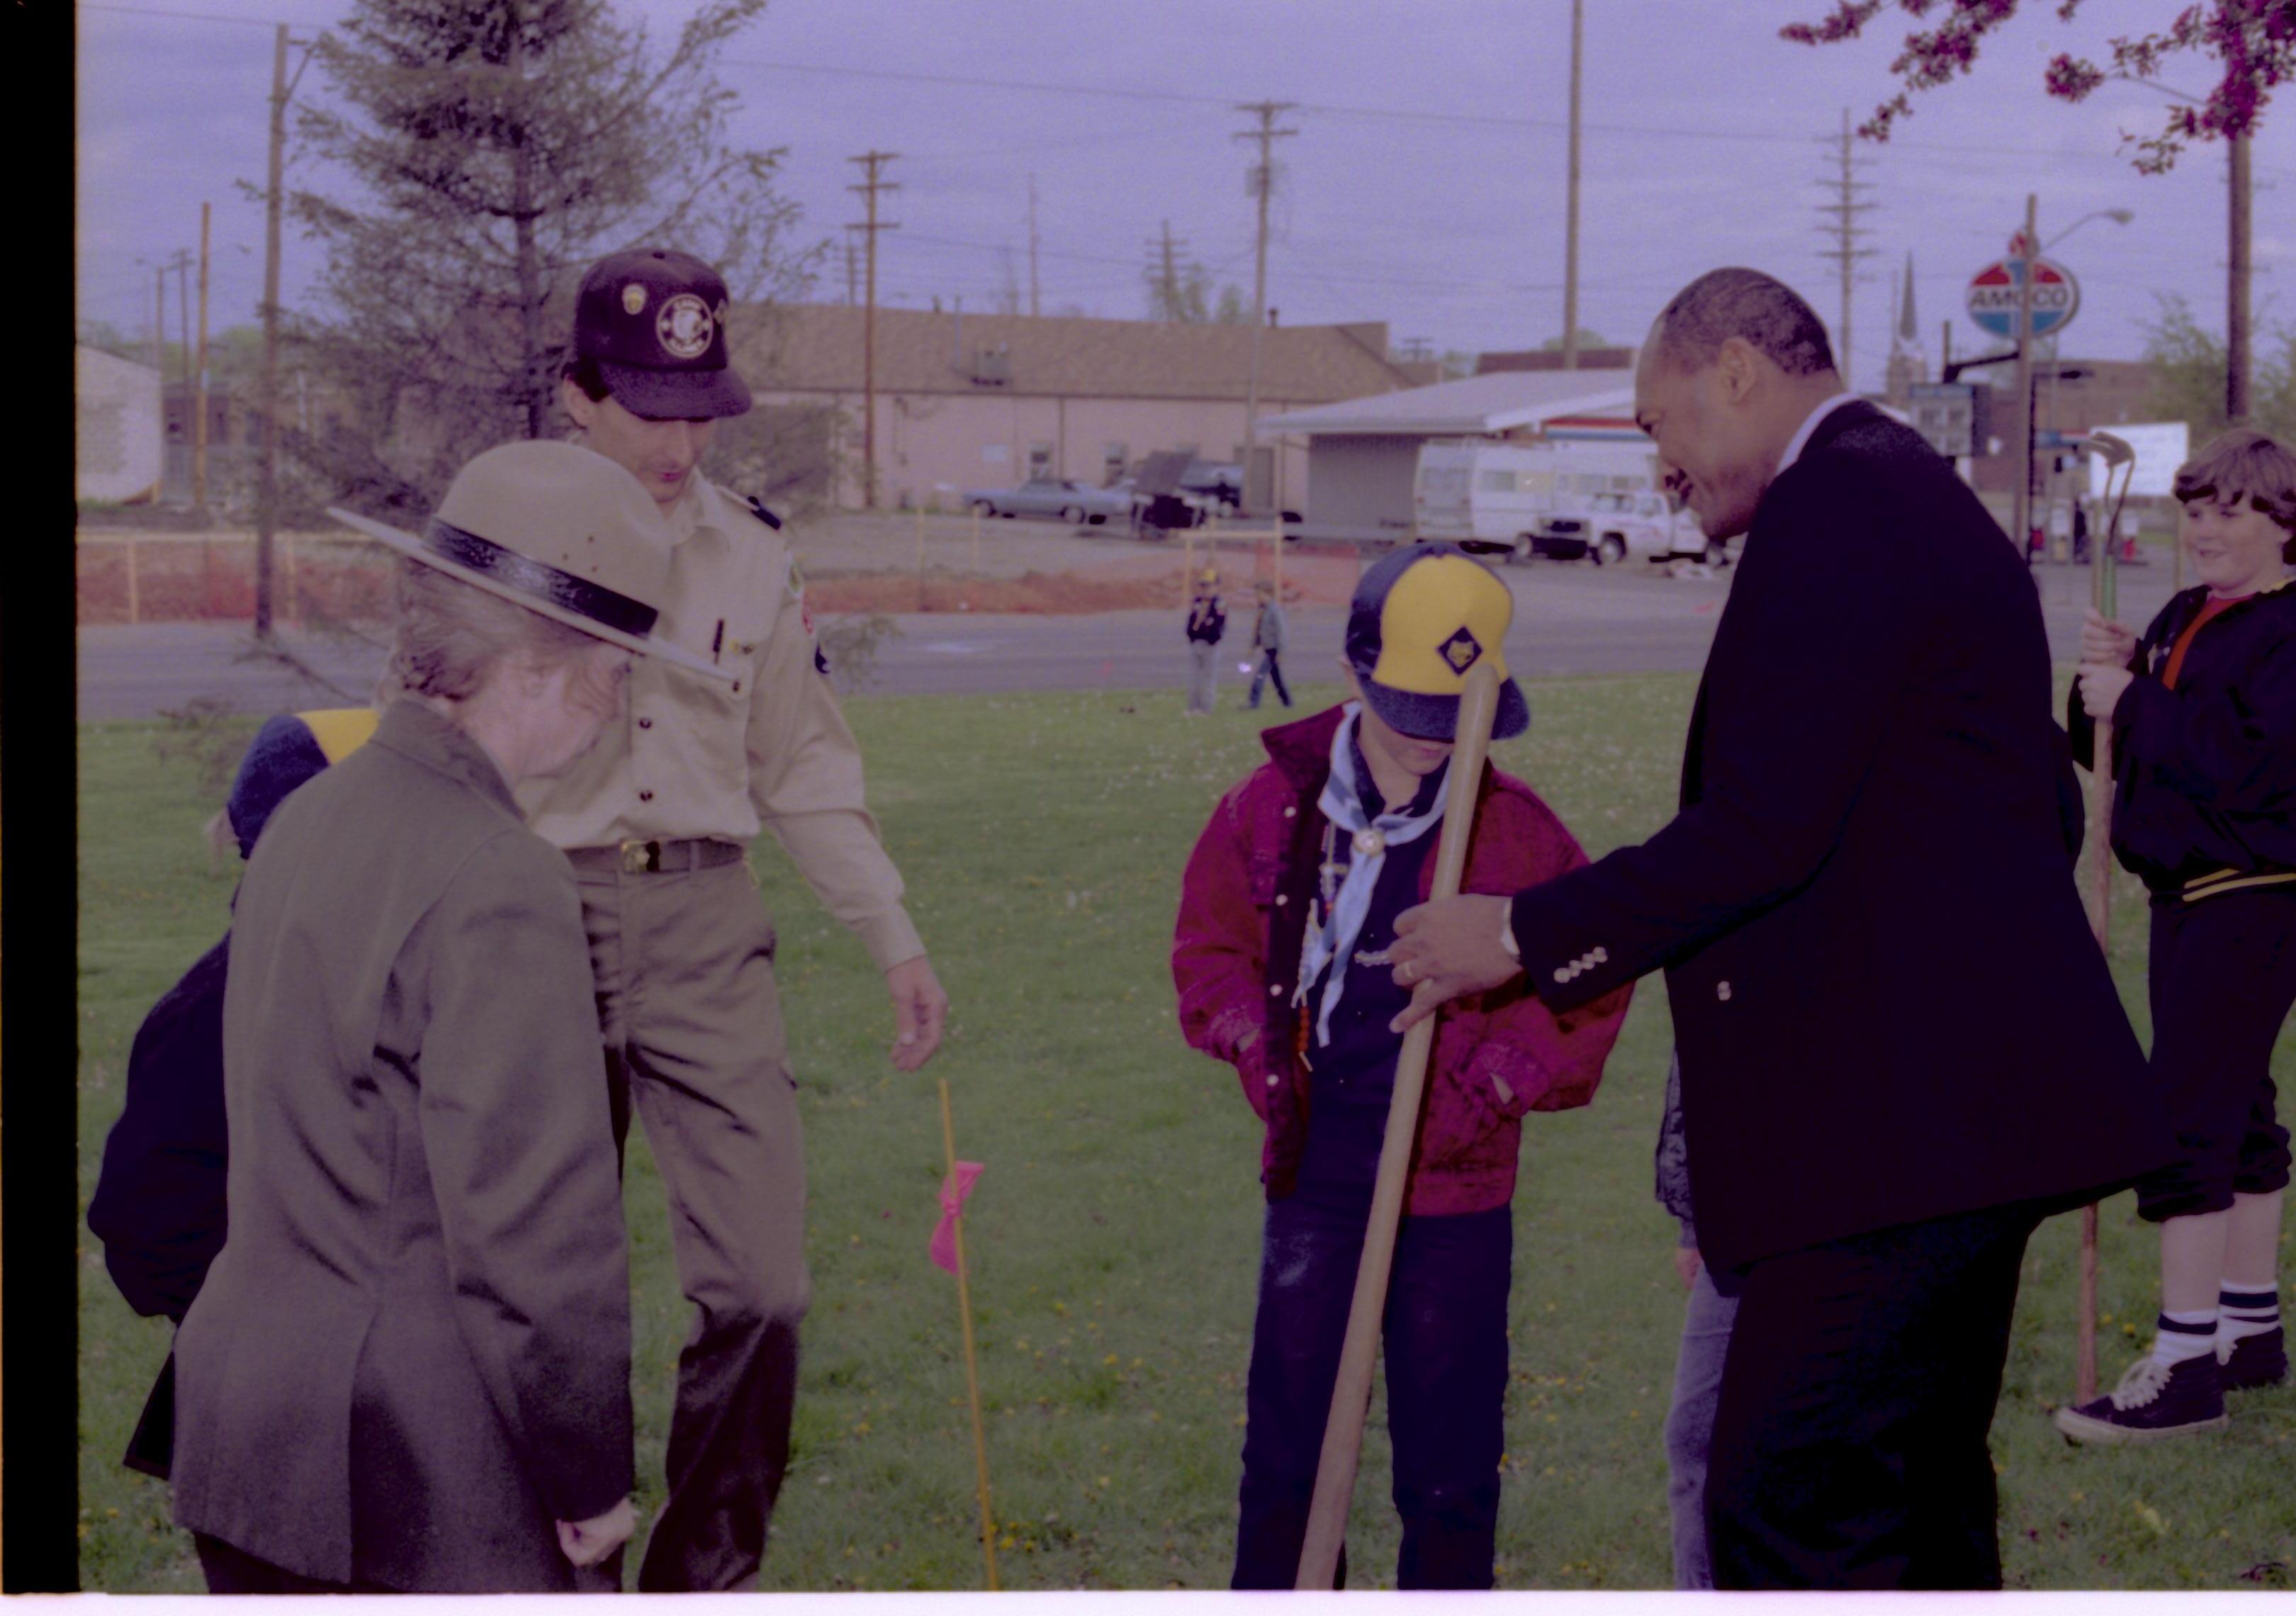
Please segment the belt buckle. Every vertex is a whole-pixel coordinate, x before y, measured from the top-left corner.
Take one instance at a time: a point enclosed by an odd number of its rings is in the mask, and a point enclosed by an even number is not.
[[[660,845],[658,841],[626,840],[619,844],[621,871],[627,874],[658,873],[660,868]]]

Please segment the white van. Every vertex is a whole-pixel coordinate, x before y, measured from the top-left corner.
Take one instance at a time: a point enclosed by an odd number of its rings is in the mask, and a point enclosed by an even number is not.
[[[1414,503],[1417,536],[1428,540],[1474,540],[1507,546],[1515,559],[1526,559],[1542,521],[1560,510],[1584,507],[1595,494],[1638,492],[1655,488],[1654,450],[1647,440],[1521,445],[1469,441],[1430,441],[1420,451]]]

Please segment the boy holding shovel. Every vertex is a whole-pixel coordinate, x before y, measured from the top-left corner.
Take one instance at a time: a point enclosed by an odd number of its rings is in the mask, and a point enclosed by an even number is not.
[[[1493,734],[1505,739],[1528,727],[1528,708],[1502,660],[1513,601],[1498,578],[1454,546],[1422,543],[1395,551],[1366,570],[1352,601],[1343,662],[1355,701],[1262,734],[1271,758],[1222,799],[1187,864],[1173,957],[1181,1023],[1192,1046],[1234,1064],[1265,1129],[1261,1172],[1269,1202],[1250,1374],[1234,1587],[1291,1587],[1297,1572],[1403,1038],[1388,1028],[1409,995],[1389,980],[1394,916],[1428,897],[1465,677],[1487,658],[1503,677]],[[1517,983],[1459,1003],[1435,1037],[1383,1316],[1396,1502],[1404,1527],[1398,1582],[1404,1587],[1487,1588],[1492,1585],[1503,1422],[1513,1200],[1522,1114],[1587,1103],[1628,1005],[1624,988],[1557,1017]],[[1464,890],[1503,893],[1587,863],[1575,840],[1527,785],[1491,768],[1480,782]]]

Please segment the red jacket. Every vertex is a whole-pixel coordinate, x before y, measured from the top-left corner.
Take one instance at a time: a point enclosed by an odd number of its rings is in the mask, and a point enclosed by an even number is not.
[[[1172,961],[1183,1032],[1191,1046],[1236,1066],[1247,1098],[1266,1124],[1262,1177],[1271,1201],[1292,1194],[1306,1136],[1309,1077],[1297,1056],[1305,1013],[1292,1003],[1321,839],[1320,798],[1341,709],[1264,731],[1270,759],[1223,797],[1193,852],[1185,871]],[[1457,1215],[1507,1204],[1514,1189],[1522,1113],[1583,1106],[1591,1100],[1628,1004],[1629,984],[1561,1015],[1550,1012],[1519,978],[1497,990],[1454,1001],[1440,1013],[1406,1203],[1412,1215]],[[1486,769],[1463,890],[1505,896],[1587,864],[1584,851],[1528,785],[1493,768]],[[1437,859],[1423,863],[1419,898],[1427,898]],[[1513,1097],[1501,1101],[1492,1079],[1502,1079]]]

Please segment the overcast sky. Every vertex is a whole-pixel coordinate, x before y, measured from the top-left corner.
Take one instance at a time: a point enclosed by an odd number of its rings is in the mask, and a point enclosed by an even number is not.
[[[1253,222],[1236,102],[1288,100],[1267,292],[1284,324],[1383,319],[1395,339],[1469,351],[1532,346],[1561,332],[1570,0],[779,0],[726,53],[724,78],[742,95],[736,137],[787,150],[785,177],[809,237],[836,239],[858,214],[850,156],[873,147],[897,152],[879,278],[883,302],[990,308],[1012,272],[1028,295],[1029,176],[1035,179],[1041,308],[1139,318],[1145,246],[1165,218],[1219,280],[1250,288]],[[1933,367],[1947,318],[1958,356],[1989,345],[1961,309],[1969,277],[1999,255],[2034,191],[2045,241],[2101,209],[2132,209],[2132,225],[2093,218],[2050,253],[2080,279],[2083,306],[2062,346],[2066,356],[2136,357],[2161,292],[2182,292],[2205,324],[2221,330],[2226,299],[2225,148],[2196,148],[2165,178],[2136,174],[2119,137],[2157,129],[2166,100],[2148,87],[2113,84],[2078,108],[2046,97],[2040,70],[2060,48],[2102,55],[2109,37],[2159,26],[2178,8],[2171,0],[2090,0],[2070,27],[2046,0],[2030,0],[1965,80],[1924,95],[1889,145],[1857,144],[1866,236],[1852,320],[1853,381],[1876,389],[1888,348],[1893,279],[1911,250],[1923,344]],[[1587,0],[1579,323],[1613,341],[1635,342],[1668,294],[1706,267],[1743,262],[1780,275],[1835,323],[1840,283],[1821,224],[1843,110],[1860,119],[1888,91],[1902,15],[1864,41],[1812,50],[1779,40],[1780,25],[1823,14],[1827,0]],[[253,321],[261,290],[262,209],[241,187],[262,179],[274,21],[316,31],[341,18],[340,0],[129,0],[78,6],[79,313],[141,337],[152,327],[154,264],[198,241],[200,201],[214,202],[212,326]],[[2261,323],[2296,322],[2296,94],[2283,92],[2254,144],[2256,310]],[[310,248],[289,237],[286,299],[300,303],[319,267]],[[666,37],[692,8],[681,0],[621,1]],[[2204,93],[2206,62],[2173,61],[2169,83]],[[842,300],[841,268],[823,279],[819,300]],[[315,72],[298,96],[325,94]]]

